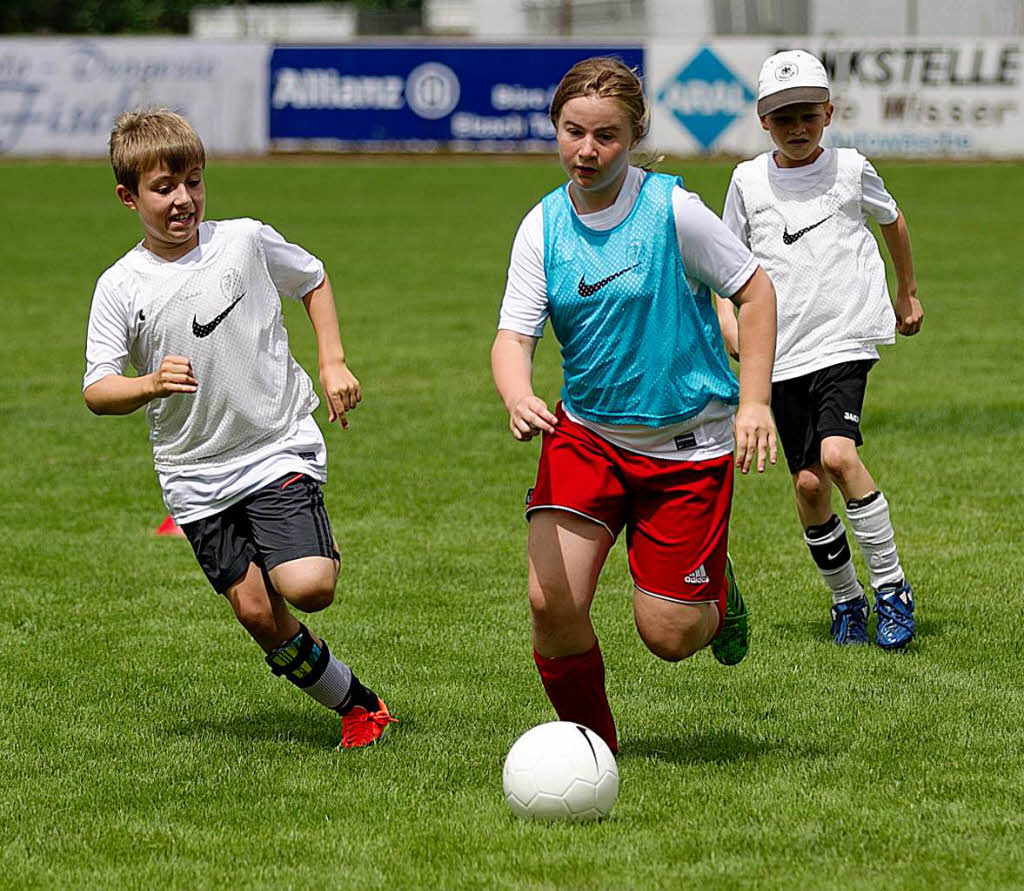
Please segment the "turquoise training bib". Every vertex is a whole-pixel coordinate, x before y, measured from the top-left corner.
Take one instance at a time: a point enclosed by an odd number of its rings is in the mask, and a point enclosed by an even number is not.
[[[573,210],[566,186],[549,193],[542,201],[545,249],[544,258],[551,325],[561,349],[564,383],[561,396],[565,408],[577,416],[600,423],[664,426],[694,417],[715,397],[728,405],[738,403],[738,386],[727,361],[710,291],[703,284],[695,295],[688,285],[676,234],[671,198],[672,190],[683,182],[676,176],[647,173],[630,215],[611,230],[599,231],[586,227]]]

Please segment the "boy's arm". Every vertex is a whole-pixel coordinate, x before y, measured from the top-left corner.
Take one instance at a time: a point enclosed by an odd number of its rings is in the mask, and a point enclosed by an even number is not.
[[[908,229],[903,215],[900,210],[896,220],[891,223],[879,226],[894,266],[897,280],[897,295],[894,305],[896,316],[896,328],[899,333],[909,337],[920,330],[923,319],[923,309],[917,295],[917,288]]]
[[[97,415],[121,415],[131,413],[155,399],[169,396],[175,393],[196,393],[197,385],[189,359],[181,356],[165,356],[157,372],[136,377],[110,374],[88,386],[83,393],[88,408]]]
[[[541,432],[553,433],[558,420],[548,409],[544,401],[533,393],[532,372],[533,358],[538,338],[501,328],[497,333],[491,352],[492,373],[497,390],[509,413],[509,427],[516,440],[528,441]]]
[[[766,459],[775,465],[777,459],[776,436],[770,408],[771,392],[771,374],[774,361],[776,338],[776,304],[774,287],[765,271],[759,266],[750,278],[730,299],[738,306],[738,348],[740,360],[740,399],[735,422],[737,463],[742,473],[748,473],[756,455],[756,468],[759,473],[765,471]]]
[[[734,171],[726,195],[722,216],[722,221],[749,250],[749,234],[742,194],[738,185],[736,171]],[[739,360],[739,335],[735,307],[729,299],[716,295],[716,309],[726,351],[734,359]]]
[[[326,271],[323,280],[302,298],[311,322],[317,341],[320,382],[329,405],[329,424],[338,419],[343,429],[349,425],[344,413],[356,408],[361,399],[361,388],[358,380],[347,367],[341,337],[333,293]]]
[[[716,294],[715,298],[717,315],[725,347],[729,356],[735,360],[739,360],[739,349],[738,326],[734,306],[730,300]]]

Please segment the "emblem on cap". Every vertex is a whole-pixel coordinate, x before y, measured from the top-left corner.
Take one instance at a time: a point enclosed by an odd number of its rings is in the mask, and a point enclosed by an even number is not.
[[[784,81],[794,77],[799,71],[798,67],[793,62],[786,62],[777,68],[775,75],[777,80]]]

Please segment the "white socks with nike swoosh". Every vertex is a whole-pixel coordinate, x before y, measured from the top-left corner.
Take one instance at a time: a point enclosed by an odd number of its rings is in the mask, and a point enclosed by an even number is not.
[[[870,583],[875,592],[887,585],[898,585],[904,581],[904,573],[900,564],[891,523],[888,503],[884,495],[879,491],[865,498],[847,503],[846,512],[853,533],[864,556],[870,575]]]

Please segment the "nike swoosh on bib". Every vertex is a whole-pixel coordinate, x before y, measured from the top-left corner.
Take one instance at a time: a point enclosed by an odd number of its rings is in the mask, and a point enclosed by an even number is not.
[[[797,231],[791,234],[788,229],[784,227],[783,239],[784,243],[788,245],[794,243],[805,234],[815,228],[821,225],[834,215],[834,213],[827,217],[811,225]]]
[[[194,314],[192,325],[192,331],[195,337],[202,338],[209,336],[232,310],[245,295],[245,291],[230,304],[218,315],[209,322],[204,324],[199,324]]]
[[[632,266],[623,269],[593,284],[589,285],[585,284],[585,275],[581,276],[578,286],[578,292],[581,297],[589,297],[616,278],[640,265],[641,264],[637,263]]]

